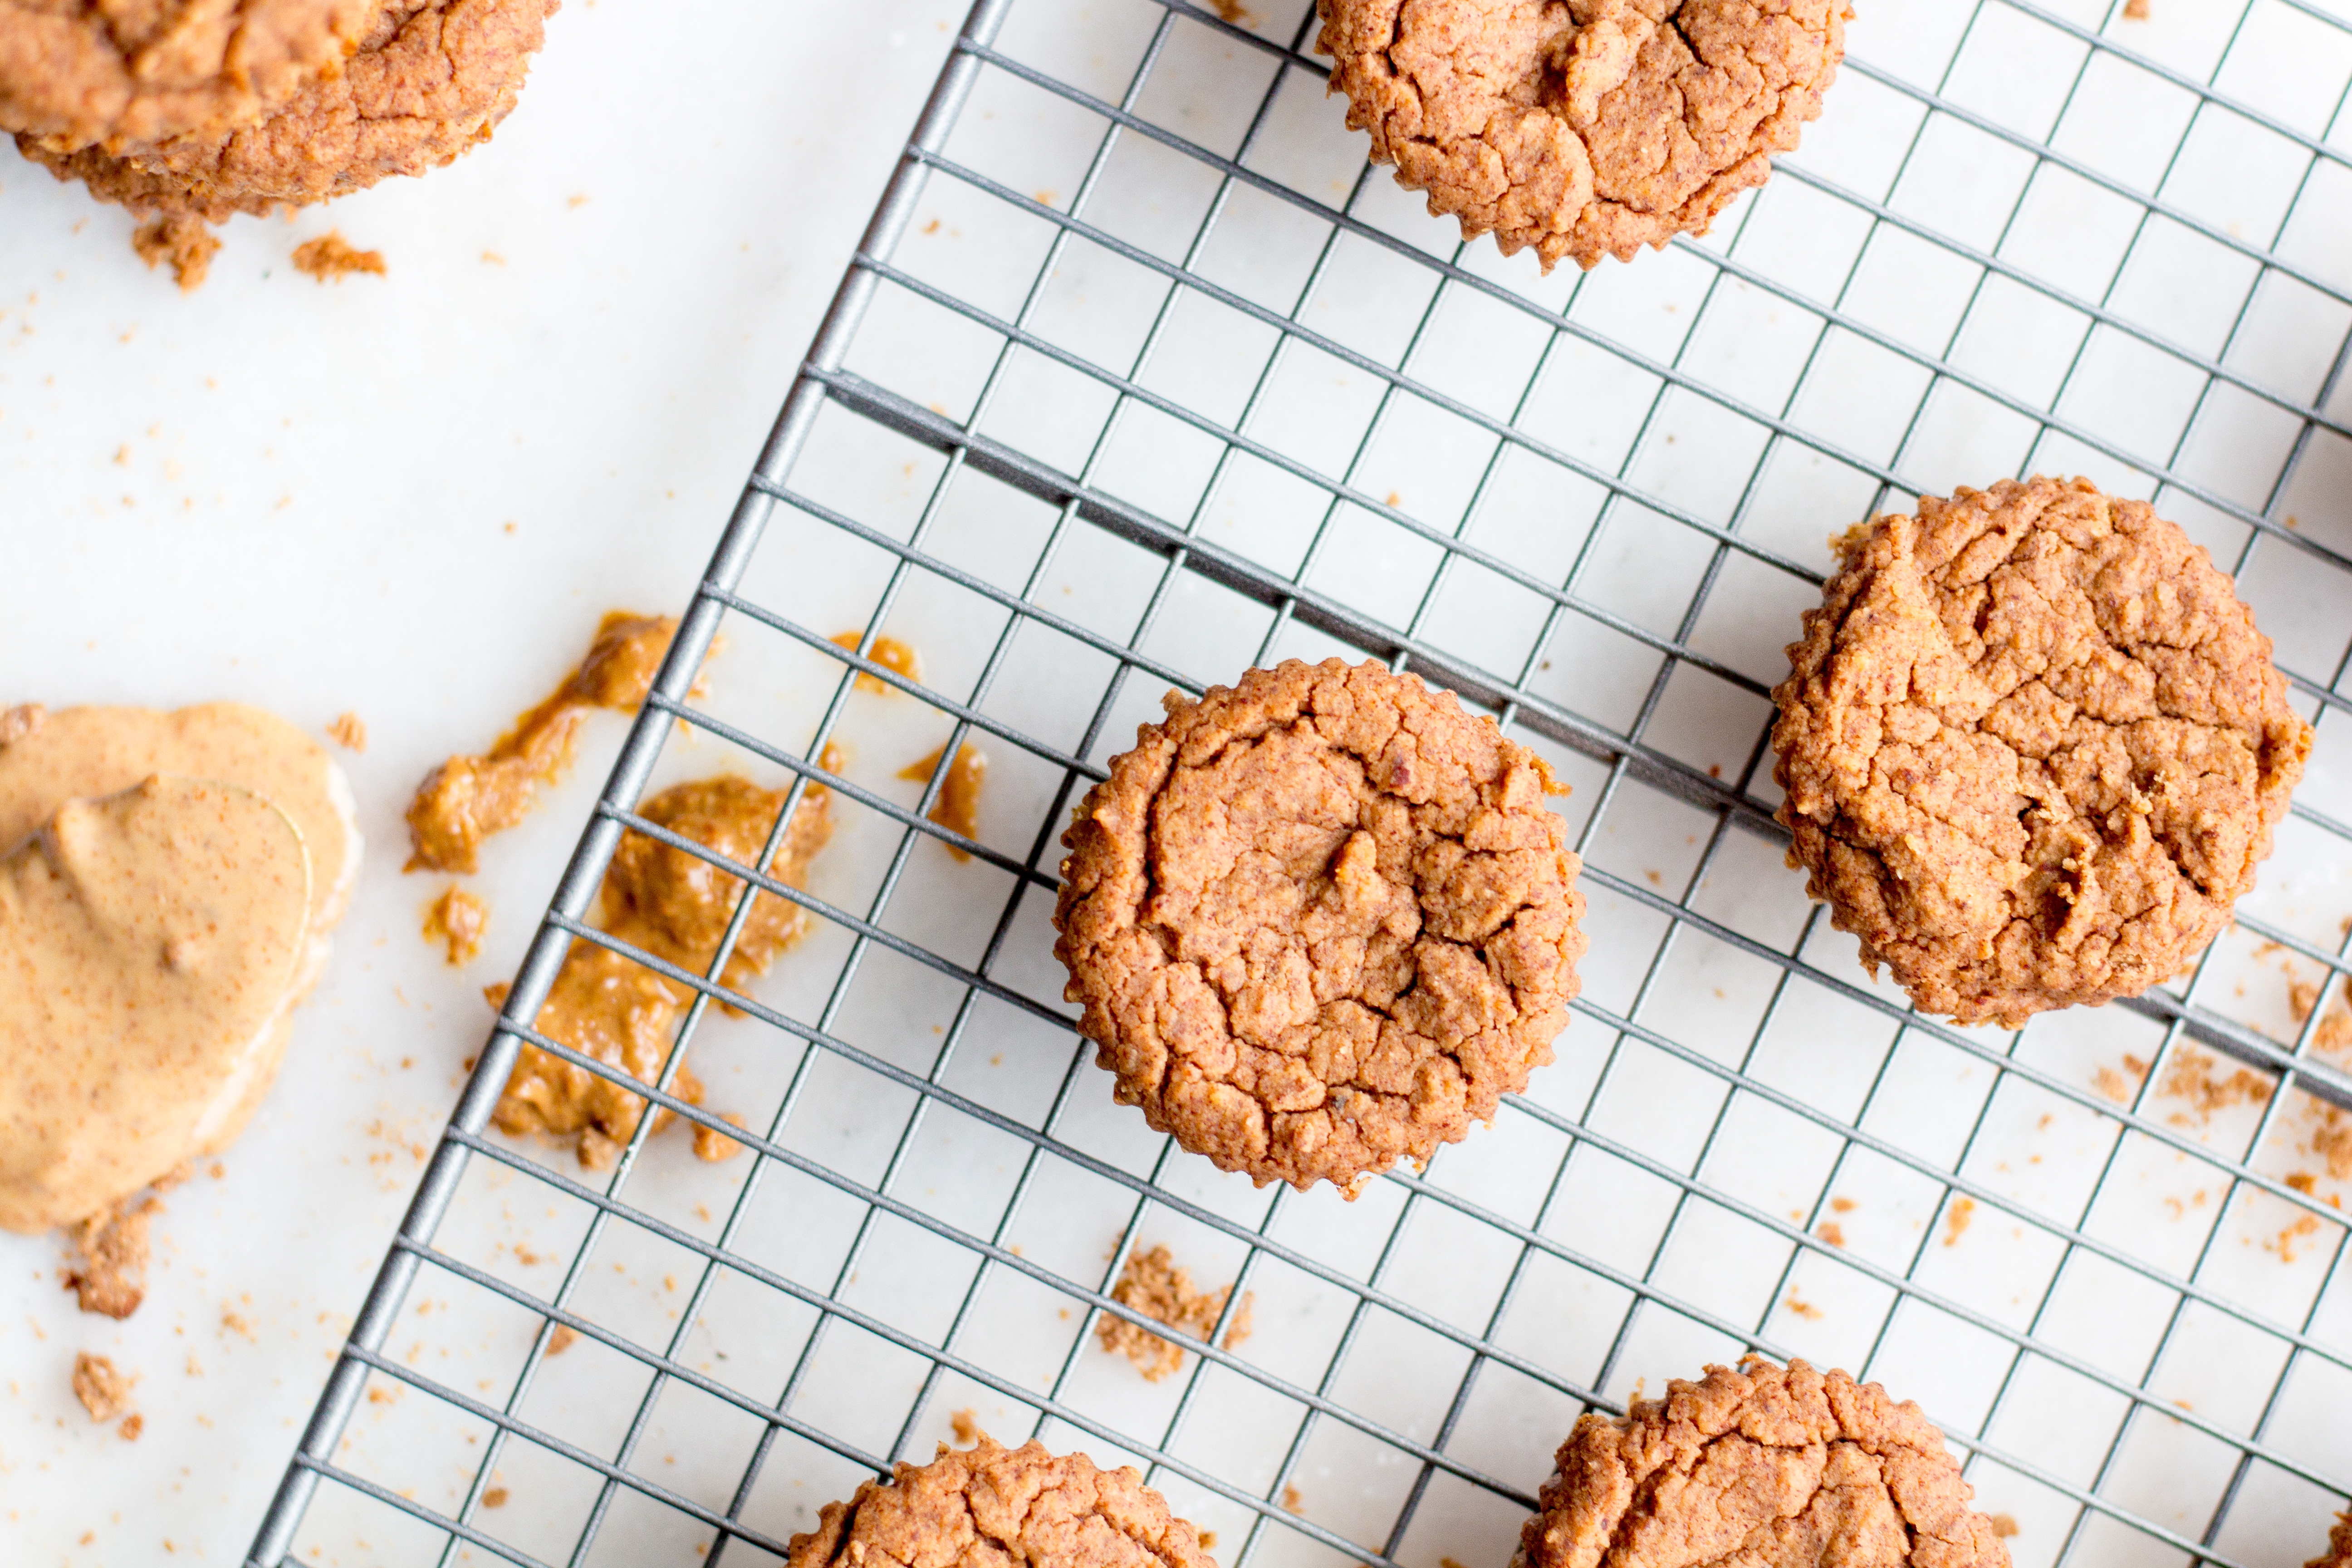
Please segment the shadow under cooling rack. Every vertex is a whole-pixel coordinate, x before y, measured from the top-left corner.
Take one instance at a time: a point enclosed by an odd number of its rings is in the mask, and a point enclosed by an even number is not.
[[[863,1478],[972,1426],[1140,1466],[1228,1566],[1500,1564],[1574,1417],[1751,1350],[1843,1366],[1921,1403],[1947,1433],[2019,1562],[2276,1566],[2311,1555],[2352,1481],[2352,1282],[2341,1270],[2352,1083],[2335,1037],[2352,942],[2352,419],[2340,382],[2352,313],[2352,26],[2324,4],[2089,4],[1865,0],[1822,121],[1713,235],[1588,274],[1542,273],[1428,216],[1343,127],[1300,0],[982,0],[968,19],[323,1394],[250,1562],[766,1563]],[[2259,889],[2195,968],[2138,1003],[1975,1030],[1917,1017],[1809,903],[1782,858],[1766,740],[1783,652],[1845,526],[1912,496],[2043,470],[2151,499],[2236,575],[2319,736],[2314,763]],[[1049,921],[1067,813],[1159,700],[1283,658],[1376,657],[1454,690],[1554,762],[1583,859],[1593,951],[1558,1059],[1485,1131],[1347,1202],[1224,1177],[1114,1105],[1062,1002]],[[705,1165],[647,1119],[608,1170],[491,1131],[488,1117],[522,1044],[638,1089],[530,1025],[571,943],[597,942],[698,993],[650,1099],[745,1150]],[[588,923],[602,871],[625,833],[663,841],[809,913],[810,935],[754,985],[678,971]],[[725,770],[769,780],[784,802],[760,860],[739,865],[639,816],[650,789]],[[1110,1295],[1130,1257],[1160,1246],[1224,1299],[1205,1337],[1163,1328]],[[1158,1383],[1097,1342],[1109,1319],[1149,1325],[1185,1352]],[[767,875],[794,814],[820,809],[835,834],[800,888]],[[972,746],[990,763],[977,817],[941,824],[946,761]],[[704,1104],[677,1093],[689,1043]]]

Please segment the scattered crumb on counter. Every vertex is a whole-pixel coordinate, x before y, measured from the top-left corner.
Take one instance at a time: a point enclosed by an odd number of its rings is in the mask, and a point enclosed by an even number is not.
[[[137,1442],[144,1431],[144,1415],[134,1411],[123,1419],[118,1430],[123,1441]]]
[[[2123,1057],[2121,1069],[2101,1064],[2095,1072],[2095,1086],[2102,1096],[2118,1104],[2129,1104],[2147,1074],[2149,1064],[2134,1055],[2127,1054]]]
[[[492,1486],[484,1491],[480,1500],[482,1506],[487,1509],[501,1509],[509,1500],[509,1489],[503,1486]]]
[[[1832,1212],[1839,1214],[1851,1213],[1859,1206],[1858,1201],[1847,1196],[1840,1195],[1830,1200]]]
[[[2274,1239],[2263,1243],[2264,1250],[2276,1252],[2284,1263],[2292,1264],[2298,1260],[2298,1244],[2319,1232],[2323,1228],[2317,1216],[2305,1213],[2283,1229]]]
[[[973,1446],[984,1435],[978,1423],[977,1410],[968,1407],[952,1412],[950,1418],[951,1426],[956,1442],[966,1447]]]
[[[2160,1091],[2167,1097],[2189,1100],[2193,1121],[2189,1113],[2177,1113],[2170,1119],[2178,1125],[2201,1125],[2218,1112],[2242,1104],[2263,1105],[2269,1100],[2273,1085],[2243,1066],[2222,1074],[2219,1057],[2185,1042],[2177,1048]]]
[[[1847,1245],[1842,1227],[1835,1221],[1822,1223],[1817,1229],[1816,1234],[1821,1240],[1831,1246],[1842,1248]]]
[[[95,1423],[105,1424],[126,1413],[130,1399],[131,1382],[121,1375],[108,1357],[85,1352],[77,1353],[71,1374],[72,1391]]]
[[[453,883],[428,907],[421,930],[426,942],[443,947],[449,966],[462,966],[478,956],[488,921],[488,906],[481,898]]]
[[[2020,1525],[2013,1516],[2004,1512],[1989,1515],[1989,1521],[1996,1536],[2005,1540],[2020,1534]]]
[[[898,638],[879,636],[866,657],[909,681],[919,683],[921,679],[919,656],[912,646]],[[877,694],[889,694],[897,689],[873,675],[861,672],[856,678],[855,689]],[[864,635],[862,631],[851,630],[836,634],[831,640],[837,646],[855,652]]]
[[[1281,1505],[1286,1510],[1296,1514],[1301,1511],[1303,1505],[1303,1496],[1295,1485],[1286,1485],[1283,1489],[1281,1500]]]
[[[1947,1234],[1943,1245],[1948,1247],[1956,1247],[1973,1221],[1976,1204],[1972,1198],[1961,1196],[1954,1200],[1947,1213]]]
[[[2320,1124],[2312,1136],[2313,1153],[2326,1161],[2329,1176],[2337,1181],[2352,1180],[2352,1116],[2333,1106],[2325,1109]]]
[[[2126,19],[2142,21],[2150,20],[2150,0],[2125,0],[2122,15]]]
[[[2339,989],[2313,1035],[2313,1047],[2325,1052],[2338,1053],[2352,1051],[2352,1002]],[[2291,983],[2290,1002],[2294,1021],[2299,1026],[2308,1022],[2319,1001],[2322,988],[2315,983],[2298,980]]]
[[[362,272],[378,276],[386,276],[387,269],[382,251],[358,249],[344,240],[338,230],[331,230],[298,247],[291,255],[294,268],[321,283]]]
[[[221,244],[201,219],[188,214],[157,217],[141,226],[133,234],[133,248],[151,269],[168,261],[182,293],[192,293],[203,284]]]
[[[78,1262],[66,1273],[65,1287],[76,1293],[80,1310],[119,1320],[128,1319],[142,1302],[151,1249],[150,1228],[152,1214],[162,1206],[158,1197],[135,1195],[79,1223],[67,1233]],[[155,1190],[163,1190],[166,1183],[157,1183]]]
[[[577,1331],[567,1325],[557,1324],[552,1330],[543,1353],[545,1358],[552,1358],[563,1354],[581,1337]]]
[[[1197,1531],[1202,1551],[1213,1552],[1216,1546],[1217,1535],[1213,1530],[1202,1529]],[[1452,1568],[1458,1568],[1458,1565],[1452,1565]],[[1441,1568],[1446,1568],[1443,1563]]]
[[[1822,1309],[1803,1300],[1793,1291],[1785,1300],[1785,1304],[1789,1310],[1800,1317],[1811,1321],[1819,1321],[1826,1315]]]
[[[327,733],[335,743],[355,753],[362,753],[366,751],[368,736],[366,725],[354,711],[345,711],[338,716],[328,727]]]
[[[1197,1290],[1189,1270],[1176,1265],[1165,1245],[1130,1255],[1110,1295],[1119,1304],[1204,1342],[1214,1330],[1233,1289],[1230,1284],[1213,1291]],[[1181,1370],[1185,1358],[1181,1349],[1166,1339],[1124,1319],[1107,1314],[1097,1323],[1097,1337],[1105,1352],[1126,1355],[1148,1381],[1157,1383]],[[1249,1336],[1255,1293],[1244,1293],[1225,1339],[1224,1348],[1233,1349]]]

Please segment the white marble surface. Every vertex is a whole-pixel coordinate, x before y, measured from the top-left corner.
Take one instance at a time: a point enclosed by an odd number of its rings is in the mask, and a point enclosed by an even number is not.
[[[351,757],[372,863],[276,1093],[221,1170],[172,1194],[145,1309],[124,1325],[74,1311],[52,1238],[0,1237],[0,1556],[12,1564],[238,1562],[488,1019],[478,989],[510,970],[620,735],[617,716],[598,722],[572,781],[529,826],[494,846],[479,883],[495,909],[489,947],[467,971],[446,969],[417,938],[418,911],[438,884],[397,875],[405,795],[434,759],[485,741],[551,683],[608,605],[673,609],[685,600],[961,17],[961,0],[820,5],[813,0],[572,0],[556,18],[522,106],[488,147],[429,179],[384,186],[296,219],[234,223],[205,289],[185,300],[131,254],[129,219],[0,151],[0,699],[172,704],[226,696],[264,704],[318,731],[345,710],[367,721],[368,752]],[[68,1390],[76,1351],[104,1352],[133,1376],[146,1430],[135,1445],[89,1421]],[[390,275],[320,286],[289,268],[293,246],[331,227],[387,256]]]

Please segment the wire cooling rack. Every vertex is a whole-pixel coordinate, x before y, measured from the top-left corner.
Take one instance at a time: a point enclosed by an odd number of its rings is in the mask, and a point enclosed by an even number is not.
[[[1499,1565],[1573,1416],[1751,1348],[1845,1366],[1921,1402],[1944,1428],[2020,1563],[2288,1564],[2314,1552],[2352,1476],[2352,1300],[2327,1136],[2352,1084],[2325,1048],[2352,937],[2352,437],[2341,381],[2352,303],[2352,26],[2310,0],[2156,0],[2146,21],[2103,1],[1865,0],[1827,114],[1768,188],[1665,254],[1548,279],[1428,217],[1340,125],[1301,0],[982,0],[971,12],[304,1436],[250,1562],[772,1563],[824,1502],[967,1423],[1142,1466],[1228,1564]],[[1805,901],[1771,819],[1768,692],[1842,526],[1915,494],[2033,471],[2084,472],[2181,521],[2238,576],[2319,733],[2315,759],[2258,891],[2193,971],[2138,1003],[1967,1031],[1915,1016]],[[1483,706],[1570,778],[1594,946],[1560,1058],[1485,1131],[1347,1203],[1223,1177],[1117,1109],[1073,1031],[1048,942],[1061,825],[1160,693],[1328,652],[1387,658]],[[824,782],[838,830],[803,891],[720,861],[814,916],[815,934],[745,994],[667,969],[702,994],[684,1026],[711,1110],[653,1097],[690,1121],[738,1112],[748,1155],[705,1166],[643,1131],[607,1173],[487,1130],[499,1089],[524,1040],[602,1073],[529,1026],[564,952],[625,831],[687,845],[634,815],[650,786],[733,767],[791,784],[786,818]],[[1129,1251],[1158,1244],[1233,1299],[1176,1377],[1151,1384],[1095,1342]],[[941,781],[899,769],[943,742],[992,762],[974,835],[929,820]],[[921,649],[919,679],[868,657],[883,634]],[[723,630],[705,699],[689,676]]]

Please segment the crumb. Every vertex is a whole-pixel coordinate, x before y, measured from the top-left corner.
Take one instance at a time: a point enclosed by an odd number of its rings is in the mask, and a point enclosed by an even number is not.
[[[2264,1249],[2276,1251],[2284,1263],[2292,1264],[2297,1260],[2296,1243],[2320,1231],[2321,1223],[2317,1216],[2306,1214],[2299,1216],[2278,1234],[2274,1241],[2264,1243]]]
[[[2130,20],[2144,21],[2150,19],[2150,0],[2125,0],[2122,15],[2124,18]]]
[[[2352,1117],[2332,1105],[2325,1110],[2320,1126],[2313,1134],[2312,1152],[2326,1162],[2328,1176],[2338,1181],[2352,1179]]]
[[[1792,1291],[1785,1300],[1785,1304],[1790,1310],[1809,1321],[1818,1321],[1826,1316],[1822,1308],[1804,1300]]]
[[[2249,1069],[2240,1066],[2223,1077],[2218,1057],[2185,1043],[2176,1052],[2161,1090],[2165,1096],[2189,1100],[2197,1124],[2201,1125],[2217,1112],[2242,1103],[2261,1105],[2269,1101],[2273,1085]]]
[[[124,1418],[118,1430],[121,1439],[136,1443],[143,1433],[144,1422],[142,1414],[134,1412]]]
[[[1212,1530],[1203,1529],[1197,1531],[1202,1551],[1214,1552],[1217,1539],[1216,1532]]]
[[[125,1199],[72,1226],[68,1235],[79,1259],[65,1276],[66,1288],[76,1292],[80,1310],[119,1320],[128,1319],[142,1302],[150,1250],[150,1221],[161,1204],[152,1194],[139,1201]]]
[[[225,1307],[222,1313],[222,1328],[225,1332],[236,1332],[251,1342],[257,1342],[257,1337],[250,1322],[233,1309]],[[420,1313],[425,1310],[419,1307]]]
[[[1396,509],[1402,507],[1402,498],[1400,493],[1394,490],[1391,490],[1386,495],[1384,504],[1391,509]]]
[[[213,258],[221,246],[200,217],[184,214],[155,218],[141,226],[133,234],[133,248],[151,269],[167,261],[172,266],[176,282],[184,294],[194,291],[205,280]]]
[[[2020,1525],[2013,1516],[2004,1512],[1989,1515],[1989,1521],[1996,1536],[2005,1540],[2020,1534]]]
[[[126,1413],[130,1398],[131,1382],[121,1374],[107,1356],[78,1352],[71,1373],[71,1388],[94,1422],[103,1425]]]
[[[1842,1248],[1847,1245],[1841,1226],[1834,1222],[1827,1222],[1819,1226],[1816,1233],[1820,1239],[1831,1246]]]
[[[935,216],[925,225],[920,232],[927,235],[938,233],[941,226],[941,220]]]
[[[1956,1246],[1972,1223],[1976,1205],[1974,1200],[1965,1195],[1955,1199],[1948,1211],[1947,1219],[1948,1230],[1944,1244],[1948,1247]]]
[[[712,1128],[698,1123],[693,1127],[692,1146],[695,1157],[707,1163],[722,1163],[742,1152],[743,1144]],[[743,1126],[742,1119],[734,1112],[723,1112],[719,1119],[740,1129]]]
[[[509,1490],[503,1486],[493,1486],[484,1491],[480,1500],[482,1506],[487,1509],[499,1509],[506,1505],[509,1499]]]
[[[1254,27],[1256,22],[1256,16],[1236,0],[1210,0],[1221,19],[1230,24],[1244,27]],[[1449,1563],[1446,1568],[1455,1568]]]
[[[910,682],[921,683],[919,655],[911,645],[894,637],[877,637],[866,657],[872,662],[889,669]],[[897,689],[875,676],[861,672],[856,678],[855,689],[880,695],[889,694]],[[864,634],[856,629],[837,634],[831,639],[835,645],[855,652]]]
[[[828,740],[821,750],[818,759],[818,765],[821,771],[836,775],[842,774],[855,762],[855,751],[845,742],[835,740]]]
[[[2308,1195],[2314,1194],[2316,1187],[2316,1177],[2309,1173],[2298,1172],[2288,1174],[2284,1179],[2286,1185],[2296,1192]]]
[[[1287,1511],[1296,1514],[1300,1512],[1303,1505],[1303,1498],[1296,1485],[1286,1485],[1283,1489],[1280,1505]]]
[[[298,270],[322,283],[331,279],[340,281],[344,276],[362,272],[383,277],[387,270],[382,251],[356,249],[344,240],[338,230],[332,230],[295,248],[291,260]]]
[[[1167,1247],[1131,1254],[1110,1294],[1114,1301],[1202,1341],[1212,1333],[1230,1295],[1231,1284],[1209,1293],[1195,1289],[1190,1271],[1175,1265]],[[1148,1381],[1158,1383],[1182,1368],[1184,1352],[1166,1339],[1122,1318],[1105,1314],[1097,1324],[1097,1337],[1106,1353],[1124,1353]],[[1229,1350],[1247,1337],[1254,1301],[1245,1292],[1223,1346]]]
[[[2352,1000],[2340,988],[2312,1037],[2315,1049],[2333,1054],[2352,1052]],[[2321,987],[2309,982],[2296,981],[2291,984],[2290,1004],[2295,1024],[2300,1026],[2307,1022],[2320,1002]]]
[[[543,1356],[551,1359],[565,1352],[582,1336],[567,1325],[557,1324],[549,1336]]]
[[[493,250],[485,249],[480,257],[483,263],[502,267],[507,266],[506,258]]]
[[[983,1434],[978,1423],[978,1417],[976,1409],[967,1407],[953,1412],[950,1418],[952,1430],[957,1443],[968,1447],[974,1445]]]
[[[478,956],[488,919],[488,907],[481,898],[453,883],[428,908],[421,930],[425,942],[442,946],[449,966],[462,966]]]
[[[367,1391],[367,1399],[372,1404],[388,1406],[398,1402],[404,1392],[400,1384],[377,1382],[370,1385]]]
[[[1839,1196],[1832,1198],[1831,1206],[1833,1212],[1840,1214],[1851,1213],[1859,1206],[1857,1201],[1846,1196]]]
[[[568,200],[567,205],[570,209],[576,210],[591,202],[591,196],[584,193],[572,195]]]
[[[986,775],[987,757],[969,742],[959,749],[928,818],[965,837],[977,840],[979,799]],[[946,748],[942,747],[900,771],[899,778],[927,783],[938,768]],[[944,846],[958,861],[970,859],[969,852],[953,844]]]
[[[340,746],[355,753],[364,753],[368,739],[366,726],[355,712],[346,711],[338,716],[327,728],[328,736]]]

